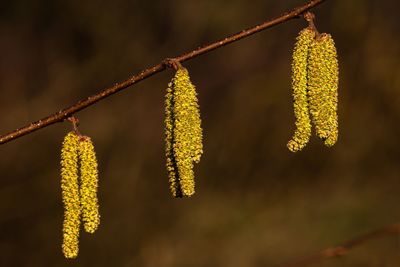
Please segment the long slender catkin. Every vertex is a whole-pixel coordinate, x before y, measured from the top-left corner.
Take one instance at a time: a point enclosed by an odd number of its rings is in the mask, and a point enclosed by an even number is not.
[[[81,212],[78,179],[78,147],[79,137],[73,132],[69,132],[64,139],[61,152],[61,179],[62,197],[64,205],[63,239],[62,248],[63,253],[66,258],[73,258],[77,257],[79,249],[79,238],[80,218]]]
[[[317,136],[323,140],[325,145],[330,147],[334,145],[338,138],[338,117],[337,113],[338,93],[338,66],[337,53],[333,39],[330,34],[321,34],[317,39],[313,41],[310,47],[310,53],[308,63],[308,90],[310,111],[313,122],[315,126]]]
[[[201,122],[197,94],[194,86],[191,82],[188,72],[185,68],[180,67],[176,72],[174,77],[168,86],[165,104],[165,110],[166,114],[165,119],[167,168],[171,191],[174,197],[190,196],[194,194],[195,188],[193,164],[199,162],[203,151]]]
[[[80,190],[80,198],[81,202],[82,218],[85,231],[89,233],[94,233],[97,229],[100,223],[99,207],[98,202],[97,192],[98,186],[98,166],[95,152],[93,144],[90,138],[86,136],[82,136],[84,137],[80,137],[79,146],[80,173],[81,177]]]
[[[292,139],[288,142],[287,146],[290,151],[295,152],[302,150],[308,142],[311,134],[311,127],[308,103],[307,94],[307,62],[309,54],[309,48],[314,39],[315,35],[314,31],[309,28],[305,28],[298,35],[293,53],[292,70],[292,90],[293,98],[294,114],[296,119],[295,124],[296,128]]]

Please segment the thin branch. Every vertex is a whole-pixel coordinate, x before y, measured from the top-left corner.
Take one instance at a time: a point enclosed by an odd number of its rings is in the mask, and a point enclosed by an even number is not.
[[[350,250],[363,244],[367,243],[367,242],[384,236],[400,234],[400,223],[388,225],[347,241],[339,245],[327,248],[315,253],[284,264],[280,265],[276,267],[300,267],[309,266],[310,264],[314,264],[319,263],[325,260],[340,257],[348,254]]]
[[[81,100],[74,104],[46,117],[15,130],[0,136],[0,144],[6,143],[45,127],[49,126],[55,123],[63,121],[75,113],[88,107],[105,98],[125,89],[166,69],[166,62],[172,62],[167,59],[156,65],[146,69],[122,82],[116,83],[112,86],[103,90],[98,93]],[[303,5],[292,10],[276,18],[267,21],[263,23],[241,31],[235,34],[210,44],[198,48],[190,52],[186,53],[171,59],[181,63],[191,59],[249,36],[261,31],[298,17],[312,8],[327,0],[311,0]]]

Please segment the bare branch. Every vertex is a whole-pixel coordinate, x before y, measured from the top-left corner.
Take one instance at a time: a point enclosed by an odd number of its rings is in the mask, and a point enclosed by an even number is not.
[[[241,31],[235,34],[210,44],[198,48],[192,51],[168,60],[165,60],[158,64],[148,68],[122,82],[116,83],[114,85],[103,90],[98,93],[81,100],[74,104],[46,117],[15,130],[0,136],[0,144],[6,143],[45,127],[49,126],[55,123],[63,121],[75,113],[92,105],[101,100],[127,88],[134,84],[150,77],[166,69],[166,65],[165,62],[171,62],[171,60],[175,60],[175,62],[183,62],[191,59],[249,36],[266,29],[288,21],[294,18],[297,18],[305,12],[327,0],[311,0],[303,5],[292,10],[276,18],[272,19],[250,28]]]
[[[327,248],[315,253],[284,264],[280,265],[276,267],[301,267],[308,266],[311,264],[319,263],[325,260],[342,256],[346,255],[352,249],[366,243],[371,240],[379,238],[384,236],[391,235],[400,234],[400,223],[388,225],[347,241],[339,245],[332,247]]]

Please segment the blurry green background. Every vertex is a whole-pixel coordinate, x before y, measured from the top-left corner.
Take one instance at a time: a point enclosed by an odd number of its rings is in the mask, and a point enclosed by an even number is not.
[[[61,252],[62,207],[59,168],[61,141],[71,126],[67,123],[60,123],[0,146],[0,266],[230,266],[272,266],[338,243],[384,225],[400,221],[400,61],[398,1],[329,0],[315,9],[318,30],[332,34],[336,41],[340,64],[340,135],[338,144],[329,150],[315,136],[303,151],[293,155],[285,146],[294,129],[290,74],[291,54],[296,35],[306,24],[304,20],[293,20],[185,63],[198,90],[203,122],[205,153],[196,170],[197,193],[191,199],[173,199],[169,191],[164,159],[163,106],[165,89],[173,74],[172,70],[165,71],[77,114],[81,122],[80,131],[94,139],[99,162],[101,227],[94,235],[81,233],[79,257],[75,260],[65,260]],[[15,0],[2,3],[0,9],[0,132],[5,133],[54,112],[154,64],[268,19],[305,2],[301,0],[269,1],[198,1],[192,0],[154,1],[87,1]],[[353,251],[346,257],[319,263],[314,266],[400,266],[400,240],[397,235],[371,241]]]

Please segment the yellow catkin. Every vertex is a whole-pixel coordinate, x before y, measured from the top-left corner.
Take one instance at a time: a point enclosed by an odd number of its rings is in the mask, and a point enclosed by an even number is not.
[[[66,135],[63,142],[61,154],[61,179],[62,197],[64,205],[63,239],[62,249],[63,253],[66,258],[73,258],[77,257],[79,249],[79,239],[80,217],[81,212],[78,179],[78,147],[79,137],[73,132],[71,132]]]
[[[94,233],[97,229],[100,223],[99,207],[98,202],[97,194],[98,184],[98,166],[95,152],[93,144],[90,138],[86,136],[80,137],[79,148],[80,172],[81,177],[80,184],[80,197],[81,203],[82,219],[85,231],[89,233]]]
[[[308,92],[311,117],[315,126],[317,136],[323,140],[325,145],[329,147],[334,145],[338,138],[338,118],[337,114],[338,92],[338,68],[337,53],[333,39],[330,34],[321,34],[311,45],[308,66]]]
[[[195,187],[193,166],[194,162],[198,163],[203,152],[202,139],[202,133],[201,122],[196,90],[190,79],[188,72],[185,68],[181,67],[177,71],[168,87],[166,97],[165,106],[166,117],[165,117],[167,169],[169,177],[170,187],[172,193],[174,197],[192,196],[195,191]]]
[[[296,129],[292,138],[288,143],[287,146],[290,151],[295,152],[302,150],[308,142],[311,134],[311,127],[307,95],[307,60],[309,52],[309,47],[315,36],[314,31],[308,28],[304,28],[298,35],[293,53],[292,70],[292,88],[294,112],[296,120],[295,125]]]
[[[176,160],[174,156],[173,149],[173,145],[174,141],[173,136],[174,127],[173,106],[174,105],[173,100],[173,93],[172,89],[173,85],[172,86],[173,80],[168,85],[168,86],[165,98],[165,138],[166,146],[165,144],[166,156],[166,161],[167,159],[166,165],[169,178],[170,188],[172,193],[174,197],[181,196],[181,193],[179,189],[179,185],[177,175],[177,171]]]

